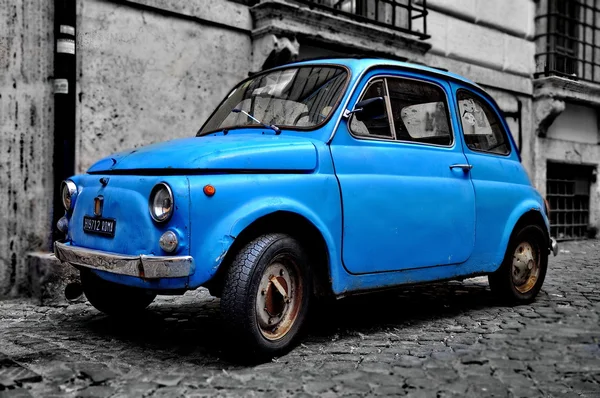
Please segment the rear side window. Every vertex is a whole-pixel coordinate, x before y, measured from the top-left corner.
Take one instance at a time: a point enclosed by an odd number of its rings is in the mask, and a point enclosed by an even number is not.
[[[442,89],[436,85],[419,81],[397,78],[388,78],[389,94],[396,140],[447,146],[452,145],[453,137],[449,125],[446,97]]]
[[[466,144],[471,150],[504,155],[510,154],[510,146],[504,129],[497,114],[485,101],[474,94],[464,90],[460,90],[457,94],[460,116]]]

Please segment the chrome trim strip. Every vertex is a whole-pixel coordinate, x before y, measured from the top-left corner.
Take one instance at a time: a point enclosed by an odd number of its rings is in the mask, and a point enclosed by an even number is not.
[[[131,276],[148,279],[187,277],[193,274],[195,270],[194,259],[190,256],[164,256],[142,255],[136,256],[113,253],[73,246],[58,241],[54,243],[54,254],[61,262],[65,262],[75,266],[79,266],[113,273],[121,275]]]
[[[330,144],[333,139],[336,132],[340,123],[343,118],[344,111],[346,110],[351,99],[353,94],[358,86],[364,75],[367,73],[368,69],[366,69],[361,72],[361,74],[357,76],[357,79],[350,90],[347,98],[342,108],[342,116],[338,117],[336,122],[332,130],[329,138],[325,144]],[[348,90],[350,81],[352,77],[350,74],[346,86],[346,90]],[[338,106],[341,106],[341,100],[340,103]]]
[[[385,93],[386,95],[384,99],[386,104],[386,108],[388,113],[388,119],[391,131],[393,141],[397,141],[397,138],[393,113],[391,105],[390,91],[388,85],[388,78],[382,78],[385,88]],[[349,127],[348,129],[351,135],[355,135]],[[360,99],[366,90],[363,90],[359,99]],[[349,126],[350,128],[350,123]]]

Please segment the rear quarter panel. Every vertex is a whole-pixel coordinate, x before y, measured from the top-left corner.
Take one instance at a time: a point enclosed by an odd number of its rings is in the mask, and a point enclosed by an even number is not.
[[[548,229],[548,221],[543,209],[544,205],[543,198],[532,185],[526,171],[521,163],[519,153],[509,127],[496,104],[487,93],[459,82],[451,82],[454,111],[452,115],[459,130],[456,134],[462,142],[466,157],[473,166],[470,172],[475,192],[476,202],[476,230],[475,245],[473,255],[463,266],[466,272],[492,272],[498,269],[503,260],[510,237],[516,224],[523,215],[532,210],[540,213]],[[468,148],[465,141],[461,121],[458,115],[458,104],[456,97],[457,90],[465,89],[478,95],[495,111],[503,127],[507,134],[511,149],[507,156],[475,151]]]

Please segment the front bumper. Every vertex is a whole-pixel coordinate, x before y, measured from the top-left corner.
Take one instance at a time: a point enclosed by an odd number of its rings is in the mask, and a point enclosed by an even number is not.
[[[553,254],[555,257],[558,253],[558,244],[555,238],[551,237],[551,245],[550,247]]]
[[[195,269],[193,257],[189,256],[162,256],[144,255],[132,256],[95,250],[68,245],[62,242],[55,242],[54,247],[55,256],[61,261],[74,265],[121,275],[132,276],[147,279],[153,279],[187,277],[193,274]]]

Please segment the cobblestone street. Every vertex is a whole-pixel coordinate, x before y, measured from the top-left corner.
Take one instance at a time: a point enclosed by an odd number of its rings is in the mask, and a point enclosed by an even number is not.
[[[228,360],[218,300],[211,298],[204,289],[178,297],[158,298],[140,320],[114,321],[101,314],[84,302],[64,307],[40,307],[24,300],[0,301],[0,397],[110,397],[139,396],[165,397],[236,396],[348,396],[402,395],[435,397],[460,396],[574,396],[599,397],[600,390],[600,241],[562,243],[560,256],[551,258],[546,284],[533,305],[509,308],[497,303],[490,292],[485,278],[408,288],[398,291],[359,296],[341,300],[315,316],[302,343],[288,355],[258,366],[240,366]]]

